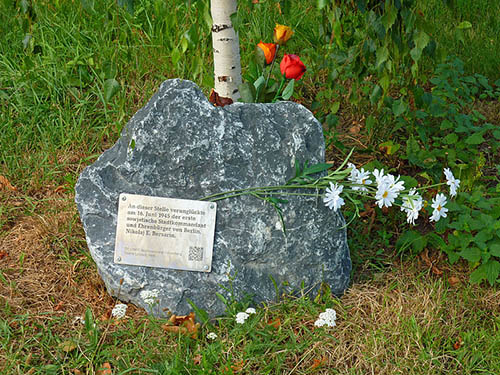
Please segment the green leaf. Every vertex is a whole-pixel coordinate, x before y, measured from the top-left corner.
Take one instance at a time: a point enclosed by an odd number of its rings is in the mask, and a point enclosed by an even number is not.
[[[500,258],[500,243],[495,243],[489,246],[489,250],[490,254],[496,257]]]
[[[484,264],[486,272],[486,278],[492,287],[494,285],[500,273],[500,262],[493,260],[490,259],[486,264]]]
[[[171,54],[172,63],[175,65],[180,61],[182,55],[178,47],[176,47],[172,49]]]
[[[421,50],[422,50],[429,44],[430,38],[424,31],[419,31],[413,40],[414,40],[416,47],[417,48]]]
[[[500,140],[500,130],[497,130],[493,131],[493,136],[498,140]]]
[[[464,21],[460,23],[457,27],[459,29],[463,30],[472,28],[472,26],[471,22],[467,21]]]
[[[376,52],[376,68],[378,68],[387,60],[389,56],[389,52],[386,46],[382,46],[384,47],[379,47]]]
[[[392,109],[393,113],[395,116],[399,116],[406,112],[406,111],[408,107],[404,100],[404,99],[401,98],[393,102]]]
[[[255,101],[255,96],[256,92],[255,87],[253,84],[246,82],[238,86],[239,91],[241,96],[241,101],[245,103],[254,103]]]
[[[465,142],[466,144],[475,145],[483,143],[485,141],[481,133],[474,133],[465,140]]]
[[[455,144],[458,140],[458,135],[455,133],[451,133],[442,139],[445,144],[451,145],[449,144]]]
[[[286,100],[290,99],[290,98],[293,94],[295,81],[293,78],[287,85],[283,91],[282,96],[283,99]]]
[[[474,263],[478,262],[481,258],[481,251],[476,247],[469,247],[464,249],[458,254],[462,257],[472,263]]]
[[[317,0],[317,6],[318,10],[322,10],[327,4],[327,0]]]
[[[134,13],[134,0],[118,0],[118,5],[124,8],[126,8],[127,12],[131,14],[132,16]]]
[[[118,93],[120,89],[120,85],[114,78],[112,79],[107,79],[104,83],[104,98],[106,102],[110,101],[112,97]]]
[[[444,130],[451,129],[455,126],[454,125],[451,121],[447,120],[443,120],[440,125],[440,130]]]
[[[475,271],[471,273],[470,278],[471,283],[476,284],[478,284],[483,280],[487,278],[487,274],[485,265],[480,265]]]

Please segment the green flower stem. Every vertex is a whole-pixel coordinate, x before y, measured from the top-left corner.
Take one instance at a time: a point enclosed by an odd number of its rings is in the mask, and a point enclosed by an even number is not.
[[[275,103],[280,96],[280,94],[286,81],[286,79],[285,75],[282,75],[282,79],[280,83],[280,85],[277,91],[275,96],[272,101],[272,103]]]
[[[267,89],[268,82],[270,78],[271,73],[272,73],[277,56],[279,51],[280,46],[281,45],[277,44],[275,54],[267,77],[266,80],[265,84],[264,89]]]

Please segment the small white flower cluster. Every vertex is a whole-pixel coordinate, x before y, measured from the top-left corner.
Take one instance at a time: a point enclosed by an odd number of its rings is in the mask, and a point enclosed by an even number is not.
[[[126,311],[128,306],[126,304],[120,303],[121,304],[116,304],[112,310],[111,313],[112,316],[118,319],[125,317]]]
[[[212,332],[208,333],[206,337],[207,337],[207,339],[211,340],[215,340],[218,337],[216,333]]]
[[[147,304],[149,305],[153,305],[158,302],[158,298],[159,292],[157,289],[152,289],[154,290],[144,290],[140,292],[140,296],[143,301]]]
[[[247,308],[245,312],[240,312],[236,314],[236,323],[241,324],[243,324],[246,320],[252,314],[256,314],[256,310],[253,308]]]
[[[317,327],[327,326],[330,327],[335,327],[336,325],[336,312],[334,309],[328,308],[325,310],[326,311],[319,314],[319,318],[315,321],[314,325]]]
[[[396,177],[391,174],[385,174],[383,169],[375,169],[371,173],[375,179],[376,183],[376,188],[375,197],[376,203],[380,208],[385,207],[391,207],[400,194],[405,190],[404,181],[400,180],[400,176]],[[402,196],[401,210],[407,214],[407,222],[413,225],[424,205],[424,201],[421,195],[417,193],[417,189],[411,189],[407,194]],[[373,184],[370,178],[370,172],[366,171],[362,168],[358,170],[352,163],[348,163],[348,166],[351,170],[348,179],[353,185],[351,190],[358,191],[369,192],[368,185]],[[330,186],[325,189],[325,195],[323,199],[325,206],[336,211],[345,204],[344,199],[340,195],[343,191],[344,186],[330,182]],[[447,202],[446,198],[444,194],[437,194],[432,201],[432,207],[434,210],[430,219],[432,221],[437,221],[442,217],[446,217],[448,209],[444,207]],[[450,186],[450,196],[455,196],[460,185],[460,180],[455,178],[449,168],[445,168],[444,172],[447,181],[446,184]]]

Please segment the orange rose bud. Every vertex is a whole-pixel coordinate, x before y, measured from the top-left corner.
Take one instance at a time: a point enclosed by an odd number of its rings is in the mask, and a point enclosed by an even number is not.
[[[288,79],[293,79],[298,80],[302,77],[306,70],[305,66],[298,56],[293,54],[285,54],[280,64],[280,69],[282,74]]]
[[[273,35],[275,43],[277,43],[281,45],[285,44],[291,37],[293,34],[293,30],[289,27],[284,25],[276,24],[276,26],[274,29],[274,35]]]
[[[262,41],[256,46],[258,47],[264,52],[265,60],[266,60],[266,64],[271,64],[275,56],[276,52],[276,44],[272,43],[263,43]]]

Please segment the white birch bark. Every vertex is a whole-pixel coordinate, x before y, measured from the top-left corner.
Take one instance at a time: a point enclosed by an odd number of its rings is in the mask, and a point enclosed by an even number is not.
[[[222,97],[231,98],[235,103],[240,97],[238,86],[242,83],[239,47],[239,39],[233,27],[230,16],[237,11],[237,0],[211,0],[211,13],[213,22],[212,33],[214,60],[214,81],[215,79],[214,89],[217,94]]]

